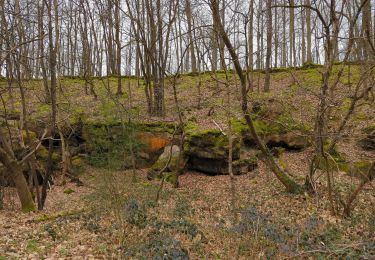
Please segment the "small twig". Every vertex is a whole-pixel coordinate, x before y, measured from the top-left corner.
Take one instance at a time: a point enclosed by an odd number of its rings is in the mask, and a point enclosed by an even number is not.
[[[220,126],[215,120],[212,120],[214,124],[218,127],[222,134],[226,136],[226,134]]]

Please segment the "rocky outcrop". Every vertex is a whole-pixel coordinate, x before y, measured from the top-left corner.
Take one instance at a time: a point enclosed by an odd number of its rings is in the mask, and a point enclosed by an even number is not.
[[[305,132],[307,132],[309,128],[308,126],[301,123],[294,119],[290,113],[290,108],[286,108],[280,101],[270,98],[260,103],[258,110],[254,110],[258,106],[253,106],[253,113],[255,113],[255,119],[261,127],[258,127],[260,132],[263,136],[267,146],[271,148],[274,147],[282,147],[288,150],[301,150],[309,146],[310,142]]]
[[[186,161],[183,155],[180,159],[180,150],[179,146],[175,145],[170,145],[165,147],[163,153],[159,157],[157,161],[152,165],[147,174],[147,178],[150,180],[162,177],[157,174],[165,174],[166,180],[174,185],[176,181],[176,171],[179,169],[185,169]]]
[[[159,157],[158,159],[151,167],[148,174],[148,178],[151,179],[155,178],[157,173],[164,169],[164,172],[173,172],[177,170],[178,163],[180,163],[180,167],[184,169],[184,160],[183,158],[181,162],[178,162],[180,153],[180,148],[176,145],[169,146],[171,145],[165,147],[163,152]]]
[[[277,147],[281,147],[290,150],[300,150],[304,149],[310,145],[310,141],[306,133],[309,131],[310,127],[297,121],[293,118],[288,110],[284,107],[282,103],[274,99],[272,98],[254,102],[252,110],[252,117],[255,129],[260,137],[264,140],[266,145],[270,148]],[[233,120],[232,124],[235,132],[240,136],[241,136],[243,145],[250,147],[257,147],[245,121],[243,120]]]
[[[305,136],[300,132],[288,132],[290,133],[280,134],[276,134],[268,136],[265,139],[267,146],[271,148],[274,147],[281,147],[285,148],[289,150],[301,150],[309,146],[309,141],[307,137]]]
[[[137,125],[131,126],[115,124],[84,124],[82,132],[82,139],[85,144],[86,152],[92,160],[91,161],[100,166],[100,161],[106,153],[110,158],[111,156],[113,162],[116,163],[116,168],[133,168],[133,160],[132,153],[134,154],[136,167],[139,168],[151,167],[158,159],[163,150],[171,141],[168,132],[164,133],[159,133],[155,127],[150,130],[154,130],[157,132],[148,132],[144,125]],[[123,155],[124,153],[128,155],[124,160]]]
[[[373,165],[375,162],[365,161],[356,161],[358,162],[350,163],[347,168],[347,172],[349,175],[360,179],[367,180],[375,177],[375,169]]]
[[[197,128],[193,131],[188,131],[184,146],[184,152],[189,159],[188,166],[190,169],[199,171],[210,174],[228,174],[228,168],[229,142],[227,137],[221,131],[213,129],[207,130],[201,130]],[[238,139],[234,139],[232,156],[233,160],[238,160],[240,157],[240,144]]]
[[[274,99],[266,99],[258,102],[254,102],[253,107],[252,114],[254,126],[257,132],[269,148],[280,147],[290,150],[301,150],[309,146],[310,142],[306,134],[308,127],[294,120],[282,104]],[[228,174],[228,162],[229,144],[227,136],[220,131],[214,129],[202,130],[195,122],[189,122],[186,127],[186,141],[184,147],[184,151],[189,159],[188,165],[190,169],[212,174]],[[232,119],[232,128],[234,137],[232,158],[233,160],[233,173],[238,174],[245,173],[254,169],[257,165],[257,156],[243,155],[239,151],[246,149],[257,149],[256,145],[245,121],[240,119]]]
[[[184,146],[184,152],[188,159],[188,165],[189,169],[198,171],[213,175],[222,174],[229,174],[228,164],[229,154],[229,141],[227,136],[221,131],[215,129],[201,130],[197,125],[188,127],[186,134],[186,138]],[[249,157],[241,156],[241,141],[239,137],[234,136],[232,144],[232,168],[234,174],[244,174],[254,169],[257,165],[257,158],[254,156]]]

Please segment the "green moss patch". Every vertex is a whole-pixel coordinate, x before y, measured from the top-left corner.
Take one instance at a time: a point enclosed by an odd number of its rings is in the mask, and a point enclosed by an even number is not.
[[[63,194],[68,194],[68,195],[73,193],[76,191],[72,190],[74,189],[68,188],[63,191],[65,193]]]
[[[45,214],[36,218],[35,220],[38,222],[42,222],[54,220],[60,218],[62,218],[77,215],[82,213],[84,211],[82,210],[76,210],[72,211],[62,212],[59,213],[48,215]]]

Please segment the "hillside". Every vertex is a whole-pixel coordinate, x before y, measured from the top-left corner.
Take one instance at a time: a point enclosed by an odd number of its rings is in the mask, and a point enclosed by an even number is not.
[[[123,78],[124,94],[115,96],[117,78],[96,78],[92,81],[98,99],[84,92],[85,80],[77,78],[59,78],[57,91],[58,125],[60,136],[56,133],[54,145],[54,174],[44,211],[26,214],[18,214],[19,204],[15,189],[10,185],[4,188],[4,208],[0,213],[0,259],[43,258],[48,259],[78,257],[89,259],[107,258],[160,259],[166,255],[171,259],[211,259],[298,258],[373,258],[375,250],[375,197],[373,184],[364,187],[356,198],[350,219],[342,216],[342,203],[361,181],[366,168],[375,158],[374,149],[366,149],[361,145],[374,125],[375,108],[372,96],[360,100],[335,148],[334,166],[328,170],[332,176],[337,215],[332,217],[324,168],[318,169],[316,175],[316,193],[288,194],[266,164],[249,134],[241,112],[241,94],[239,82],[233,71],[228,74],[207,72],[199,75],[183,75],[166,78],[165,93],[165,117],[148,117],[143,79]],[[271,72],[270,92],[261,92],[265,75],[258,71],[253,73],[254,91],[249,93],[249,103],[258,134],[266,143],[283,169],[299,183],[304,184],[314,152],[314,128],[323,67],[294,69],[285,69]],[[331,90],[326,136],[333,138],[350,107],[351,97],[360,79],[360,66],[352,65],[349,72],[346,65],[337,88]],[[26,80],[22,83],[25,89],[29,126],[37,141],[49,124],[50,105],[43,101],[43,82],[38,80]],[[12,98],[3,92],[0,113],[17,117],[22,109],[19,91]],[[179,179],[179,187],[174,189],[175,155],[171,148],[180,146],[181,131],[183,132],[184,170]],[[73,155],[71,175],[62,175],[61,134]],[[233,180],[227,173],[228,135],[233,139],[232,158],[240,164]],[[172,84],[174,79],[178,103],[184,126],[181,130]],[[167,162],[159,158],[162,153],[169,157],[163,177],[157,176]],[[342,65],[334,65],[332,83]],[[36,154],[43,167],[46,155]],[[12,128],[18,125],[18,119],[9,121]],[[42,149],[47,153],[48,143],[42,141]],[[6,88],[7,81],[0,81],[0,88]]]

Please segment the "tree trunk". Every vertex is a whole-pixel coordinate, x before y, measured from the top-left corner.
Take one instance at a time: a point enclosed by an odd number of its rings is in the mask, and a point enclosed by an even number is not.
[[[122,95],[123,93],[122,88],[121,69],[121,47],[120,32],[121,28],[120,15],[120,0],[116,0],[115,5],[115,28],[116,48],[117,46],[116,55],[116,63],[117,69],[116,67],[117,77],[117,95]]]
[[[302,60],[302,64],[303,66],[306,62],[306,45],[305,28],[305,20],[304,18],[306,11],[307,8],[302,8],[301,13],[301,18],[300,16],[301,22],[301,49],[302,55],[301,55]]]
[[[265,157],[265,161],[268,167],[270,168],[285,187],[288,192],[294,193],[298,193],[302,191],[302,187],[289,177],[279,166],[276,162],[270,151],[259,137],[255,129],[253,121],[250,116],[248,111],[247,96],[246,79],[243,73],[242,68],[239,62],[237,54],[234,49],[222,24],[220,18],[219,11],[217,7],[217,0],[210,0],[210,5],[213,15],[213,19],[215,19],[218,26],[218,31],[222,38],[230,54],[238,75],[240,79],[242,99],[242,104],[241,106],[244,117],[252,135],[258,147],[262,152]]]
[[[289,65],[292,66],[296,67],[296,53],[295,38],[295,34],[294,15],[294,0],[291,0],[289,1],[290,5],[289,11],[290,15],[289,34],[289,42],[290,46],[289,54],[290,56],[289,61]]]
[[[1,133],[0,140],[0,161],[6,168],[8,170],[8,174],[14,182],[16,187],[17,191],[21,204],[22,211],[26,212],[35,211],[36,207],[34,202],[29,188],[26,179],[23,174],[22,168],[18,163],[14,157],[14,156],[9,148],[9,146],[4,138],[5,134]]]
[[[266,73],[264,87],[264,92],[269,92],[270,90],[270,69],[271,63],[272,43],[272,10],[271,8],[272,0],[267,0],[266,6],[267,18],[267,41],[266,60],[266,64],[265,71]]]
[[[282,67],[285,68],[287,67],[287,58],[288,56],[287,51],[286,28],[286,8],[283,8],[282,12],[282,24],[284,25],[283,28],[283,35],[282,52]]]
[[[311,12],[310,8],[305,8],[306,18],[306,42],[307,46],[306,47],[306,62],[308,63],[312,63],[312,56],[311,45],[312,41],[311,40],[312,36],[311,27]],[[310,6],[310,0],[305,0],[305,4],[306,6]]]
[[[192,17],[192,13],[190,0],[186,0],[186,5],[185,10],[187,19],[188,27],[189,45],[191,60],[191,70],[193,73],[194,75],[197,71],[197,65],[195,53],[194,42],[192,30],[193,29],[192,22],[193,21]]]
[[[57,56],[56,54],[59,36],[57,21],[58,17],[58,5],[57,0],[54,0],[53,3],[54,7],[55,23],[55,30],[53,30],[52,2],[50,2],[47,7],[48,13],[48,25],[49,47],[49,55],[50,75],[51,113],[50,130],[51,138],[49,141],[49,149],[47,161],[47,170],[46,175],[43,181],[42,191],[41,198],[41,209],[45,208],[44,207],[47,196],[47,189],[49,184],[49,180],[52,174],[53,170],[53,163],[52,159],[53,147],[53,138],[55,135],[56,115],[57,111],[56,100],[56,93],[57,79],[56,74]]]

